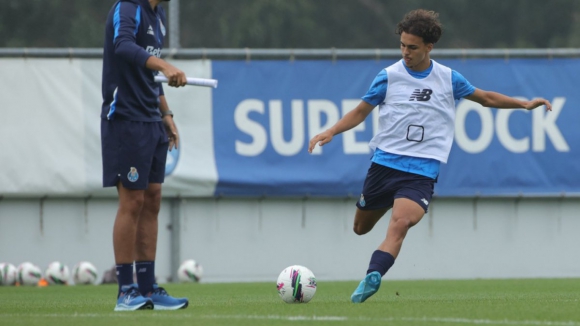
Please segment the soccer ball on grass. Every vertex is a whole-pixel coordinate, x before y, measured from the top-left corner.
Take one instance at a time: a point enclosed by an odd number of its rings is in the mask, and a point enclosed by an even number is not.
[[[68,267],[58,261],[53,261],[55,262],[50,263],[47,268],[45,272],[45,277],[49,284],[67,284],[70,277],[70,272]]]
[[[179,281],[184,282],[199,282],[203,274],[203,269],[201,265],[192,259],[188,259],[183,262],[180,266],[178,270],[178,277]]]
[[[317,288],[316,278],[312,272],[306,267],[298,265],[294,265],[286,268],[280,274],[277,281],[277,287],[278,293],[283,301],[287,303],[308,303],[313,297]]]
[[[5,262],[1,263],[0,264],[0,285],[10,286],[15,284],[15,283],[17,279],[17,270],[15,266],[9,263],[3,263]]]
[[[73,267],[73,279],[75,284],[95,284],[98,274],[96,267],[91,263],[86,261],[82,261],[77,264]]]
[[[20,264],[18,268],[18,280],[21,285],[37,285],[41,278],[42,278],[42,274],[41,269],[37,266],[30,262],[25,262]]]

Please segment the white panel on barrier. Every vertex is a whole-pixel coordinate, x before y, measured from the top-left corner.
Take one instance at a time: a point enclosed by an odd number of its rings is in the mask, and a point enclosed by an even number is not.
[[[169,106],[175,114],[174,120],[180,135],[180,143],[179,154],[175,166],[175,170],[167,175],[163,191],[165,195],[196,196],[213,196],[218,178],[214,152],[213,120],[212,111],[212,88],[189,86],[176,89],[163,84]],[[211,61],[203,60],[200,61],[186,61],[170,62],[186,73],[187,76],[202,78],[212,78]],[[168,166],[173,163],[170,161],[176,158],[170,152]]]
[[[0,121],[0,160],[3,170],[0,176],[0,194],[11,196],[117,196],[114,188],[102,189],[102,178],[100,130],[102,59],[30,59],[2,59],[0,73],[11,77],[0,80],[0,94],[5,101],[3,117]],[[189,86],[185,88],[176,89],[165,86],[168,102],[175,114],[175,120],[181,136],[180,149],[168,155],[168,175],[164,189],[164,195],[201,196],[213,196],[217,180],[217,174],[213,149],[212,92],[210,88]],[[176,63],[189,77],[211,78],[211,60],[199,61],[180,61]]]
[[[83,117],[85,112],[81,110],[81,96],[82,75],[79,60],[46,59],[3,59],[0,65],[0,74],[6,77],[0,80],[0,95],[3,99],[4,108],[0,122],[0,162],[2,162],[2,172],[0,176],[0,194],[34,195],[78,193],[85,190],[84,174]]]

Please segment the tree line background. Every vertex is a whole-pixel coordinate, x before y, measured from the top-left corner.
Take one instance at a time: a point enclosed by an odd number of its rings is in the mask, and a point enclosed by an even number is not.
[[[580,0],[385,0],[180,0],[180,43],[183,48],[375,48],[398,48],[398,36],[394,34],[395,26],[407,12],[413,9],[421,8],[438,11],[444,27],[444,35],[436,47],[443,48],[548,48],[580,46]],[[0,47],[102,47],[104,39],[104,25],[107,15],[115,0],[0,0]]]

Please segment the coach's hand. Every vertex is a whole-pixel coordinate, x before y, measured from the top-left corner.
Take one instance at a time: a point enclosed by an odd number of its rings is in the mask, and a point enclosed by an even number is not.
[[[174,123],[173,118],[171,115],[167,115],[163,117],[163,124],[164,124],[169,141],[169,150],[170,152],[173,148],[177,149],[179,144],[179,135],[176,127]]]
[[[177,68],[169,64],[166,65],[162,71],[163,75],[167,77],[168,81],[168,85],[172,87],[181,87],[186,85],[187,83],[187,79],[185,73]]]
[[[168,80],[168,85],[172,87],[181,87],[187,85],[187,78],[184,72],[177,68],[171,64],[164,60],[151,55],[147,60],[145,65],[148,69],[156,71],[160,71]]]

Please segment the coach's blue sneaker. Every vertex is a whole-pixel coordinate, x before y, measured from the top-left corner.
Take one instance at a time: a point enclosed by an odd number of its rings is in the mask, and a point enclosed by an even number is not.
[[[188,306],[188,298],[175,298],[169,295],[164,288],[160,287],[157,284],[153,284],[153,291],[146,296],[153,301],[155,311],[156,310],[172,310],[183,309]]]
[[[152,300],[148,298],[143,297],[139,291],[137,284],[133,284],[129,285],[121,286],[121,292],[118,298],[116,306],[114,311],[131,311],[138,310],[153,309],[154,305]]]
[[[381,282],[381,278],[380,272],[374,271],[366,275],[366,276],[360,283],[351,296],[351,301],[354,303],[361,303],[363,302],[374,294],[379,290]]]

